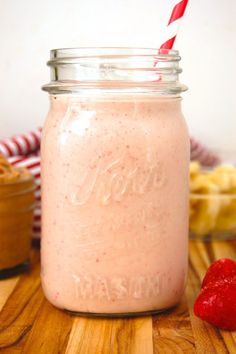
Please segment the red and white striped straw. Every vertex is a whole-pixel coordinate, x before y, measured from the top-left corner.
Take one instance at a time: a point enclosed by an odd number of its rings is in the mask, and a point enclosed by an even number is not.
[[[188,2],[188,0],[176,0],[173,8],[165,33],[165,39],[163,43],[160,48],[163,49],[172,49],[177,35],[178,33],[182,18],[183,18]]]

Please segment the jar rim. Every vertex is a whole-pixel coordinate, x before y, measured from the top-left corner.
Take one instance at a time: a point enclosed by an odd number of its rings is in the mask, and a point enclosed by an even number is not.
[[[51,70],[51,82],[43,86],[43,90],[47,91],[54,94],[61,93],[67,93],[80,92],[85,89],[95,93],[102,89],[112,94],[117,93],[138,92],[147,94],[151,91],[157,94],[176,95],[186,90],[186,86],[182,85],[178,79],[179,75],[182,71],[178,64],[181,59],[178,50],[134,47],[75,47],[73,48],[66,48],[52,49],[50,52],[50,59],[47,63]]]
[[[80,58],[107,57],[115,57],[138,56],[150,56],[156,58],[159,56],[166,56],[164,57],[170,56],[171,58],[176,57],[180,60],[179,54],[179,50],[169,49],[164,49],[158,48],[160,49],[149,47],[72,47],[70,48],[57,48],[50,50],[50,58],[49,63],[53,60],[61,58],[67,58],[76,57]]]

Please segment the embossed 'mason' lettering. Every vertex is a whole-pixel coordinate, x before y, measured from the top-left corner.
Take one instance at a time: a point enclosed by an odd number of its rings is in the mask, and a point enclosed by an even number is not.
[[[74,284],[74,292],[76,298],[87,299],[105,299],[108,301],[116,300],[120,300],[128,298],[140,299],[145,298],[150,298],[154,296],[160,295],[163,287],[163,276],[159,275],[149,276],[140,276],[133,277],[129,279],[124,277],[114,277],[110,279],[104,277],[100,277],[84,276],[77,274],[73,274],[72,277]]]
[[[157,161],[153,164],[147,161],[143,166],[134,166],[134,163],[130,163],[127,157],[120,157],[103,167],[103,162],[99,160],[92,164],[95,167],[87,169],[83,174],[77,191],[71,193],[71,200],[74,205],[84,205],[90,199],[92,195],[94,199],[100,202],[101,204],[106,205],[113,201],[118,202],[122,201],[125,195],[142,194],[146,193],[149,191],[159,188],[163,185],[164,181],[163,167],[161,163]]]

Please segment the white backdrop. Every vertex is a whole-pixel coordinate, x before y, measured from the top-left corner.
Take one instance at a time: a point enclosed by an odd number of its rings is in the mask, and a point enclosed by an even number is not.
[[[157,47],[160,43],[164,26],[168,19],[173,4],[173,0],[31,0],[0,0],[0,85],[1,89],[0,104],[0,137],[7,136],[17,132],[23,132],[42,124],[48,107],[47,94],[41,91],[40,87],[49,80],[49,71],[45,64],[49,56],[49,49],[59,47],[90,46],[146,46]],[[235,66],[236,44],[236,0],[190,0],[181,29],[175,47],[180,50],[182,57],[182,66],[184,71],[181,77],[182,82],[189,86],[189,90],[184,96],[183,108],[192,134],[216,149],[236,149],[236,103],[235,92],[236,73]]]

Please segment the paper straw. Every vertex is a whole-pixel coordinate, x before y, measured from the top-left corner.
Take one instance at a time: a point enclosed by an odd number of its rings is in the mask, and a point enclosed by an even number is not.
[[[177,35],[178,33],[182,18],[183,18],[188,2],[188,0],[186,0],[178,1],[180,0],[176,1],[171,14],[166,30],[165,35],[165,40],[163,43],[160,48],[163,49],[172,49]]]

